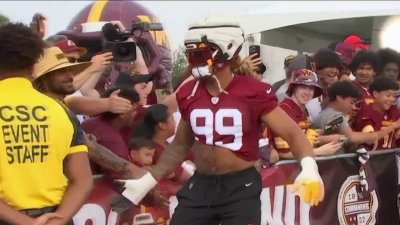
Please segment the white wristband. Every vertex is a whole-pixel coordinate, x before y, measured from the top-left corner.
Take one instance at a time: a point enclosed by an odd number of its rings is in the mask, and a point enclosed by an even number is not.
[[[148,171],[144,176],[139,179],[135,180],[126,180],[124,181],[125,183],[124,187],[126,188],[122,193],[122,195],[128,199],[136,205],[143,199],[148,192],[156,186],[157,182],[157,181]]]
[[[309,156],[302,158],[300,164],[301,164],[302,170],[309,172],[313,171],[318,170],[318,167],[316,163],[315,159]]]

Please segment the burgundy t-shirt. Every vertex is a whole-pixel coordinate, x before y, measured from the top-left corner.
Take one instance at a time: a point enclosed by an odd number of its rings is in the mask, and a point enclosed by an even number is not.
[[[120,133],[125,142],[126,143],[128,144],[131,138],[135,137],[133,128],[144,120],[145,113],[147,109],[150,105],[146,105],[146,106],[139,105],[136,109],[136,113],[134,118],[133,121],[132,126],[124,128],[120,130]]]
[[[95,116],[84,121],[82,124],[83,129],[86,133],[95,135],[97,139],[97,142],[110,150],[117,155],[124,159],[129,161],[129,149],[122,136],[119,130],[111,126],[110,122],[105,118],[101,116]]]

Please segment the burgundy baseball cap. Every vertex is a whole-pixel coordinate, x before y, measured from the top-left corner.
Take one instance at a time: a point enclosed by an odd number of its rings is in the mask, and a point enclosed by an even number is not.
[[[76,45],[72,40],[64,39],[65,40],[61,40],[54,43],[54,47],[55,46],[61,49],[63,53],[65,53],[78,52],[79,56],[82,56],[86,54],[87,53],[87,49],[85,48],[76,46]]]
[[[341,58],[344,64],[348,66],[351,62],[356,52],[356,51],[355,47],[352,46],[344,43],[340,43],[336,45],[335,51]]]
[[[358,35],[354,34],[350,35],[344,39],[343,43],[355,47],[353,48],[357,48],[357,47],[365,50],[369,50],[370,48],[370,43],[364,40],[364,38]]]

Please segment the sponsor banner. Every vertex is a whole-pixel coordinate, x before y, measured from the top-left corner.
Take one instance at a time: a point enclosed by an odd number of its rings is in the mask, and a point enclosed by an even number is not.
[[[263,169],[261,173],[263,180],[263,190],[261,196],[262,225],[390,225],[400,225],[398,205],[400,159],[392,152],[382,153],[371,156],[369,163],[375,177],[367,177],[367,181],[375,178],[377,188],[369,194],[362,194],[359,177],[359,163],[355,155],[343,156],[339,158],[327,157],[318,161],[320,172],[325,185],[325,200],[317,207],[310,207],[302,202],[289,191],[286,185],[291,184],[299,171],[298,163],[294,162],[284,163],[267,169]],[[160,183],[162,189],[171,196],[170,200],[171,204],[169,209],[160,209],[151,205],[152,201],[144,201],[143,205],[131,207],[122,213],[118,213],[112,210],[111,206],[119,196],[110,182],[103,178],[96,179],[95,188],[87,202],[75,216],[74,221],[75,225],[85,225],[89,223],[93,225],[113,225],[120,224],[129,225],[150,224],[165,225],[169,224],[169,218],[177,204],[175,194],[180,186],[169,182]]]

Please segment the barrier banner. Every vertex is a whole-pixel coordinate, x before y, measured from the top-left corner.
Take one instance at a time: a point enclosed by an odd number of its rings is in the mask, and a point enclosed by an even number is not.
[[[369,163],[375,177],[367,176],[369,183],[375,178],[377,188],[368,195],[362,193],[359,177],[359,163],[354,153],[337,157],[327,157],[318,160],[320,173],[325,185],[325,199],[320,205],[311,208],[303,203],[288,190],[286,185],[292,183],[299,171],[299,165],[295,162],[281,162],[276,166],[261,171],[264,188],[261,195],[262,225],[383,225],[400,225],[398,202],[399,190],[399,159],[393,151],[386,152],[382,151],[377,154],[372,154]],[[120,195],[112,188],[112,183],[102,178],[95,181],[95,188],[87,202],[75,216],[74,221],[75,225],[114,225],[118,224],[129,225],[149,224],[167,225],[171,214],[177,203],[175,197],[171,197],[171,204],[170,209],[160,209],[149,206],[134,206],[120,215],[111,209],[111,204]],[[162,189],[173,195],[178,190],[178,186],[167,182],[166,184],[162,184]]]

